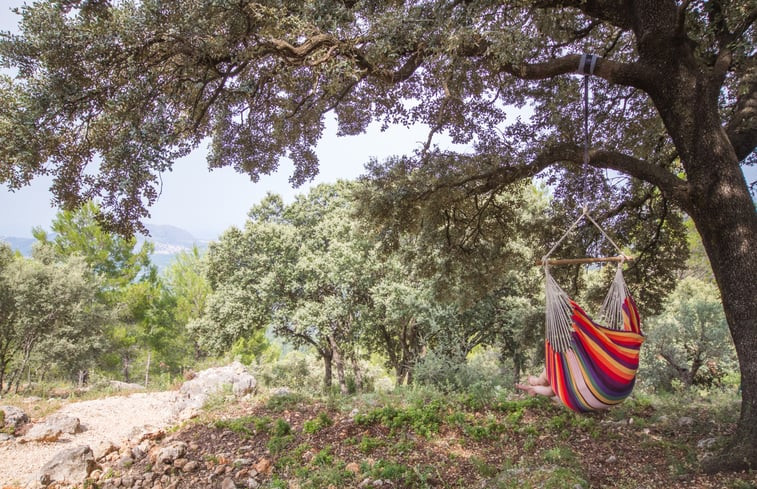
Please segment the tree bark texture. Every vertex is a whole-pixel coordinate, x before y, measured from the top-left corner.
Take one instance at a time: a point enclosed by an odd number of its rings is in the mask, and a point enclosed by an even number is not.
[[[730,469],[757,465],[757,214],[735,150],[723,126],[718,106],[718,100],[723,81],[716,65],[709,68],[696,60],[691,43],[675,31],[675,2],[636,1],[634,5],[635,22],[634,27],[641,60],[655,81],[647,89],[678,151],[688,182],[687,198],[676,201],[688,213],[700,234],[722,296],[723,307],[739,360],[742,380],[742,407],[737,437],[739,448],[720,461]]]
[[[343,355],[334,335],[329,335],[328,339],[333,353],[333,360],[336,368],[337,378],[341,394],[346,395],[348,392],[346,381],[344,366],[344,360]]]
[[[332,357],[332,352],[330,350],[326,352],[321,352],[321,357],[323,358],[324,366],[324,376],[323,385],[324,391],[329,391],[333,383]]]

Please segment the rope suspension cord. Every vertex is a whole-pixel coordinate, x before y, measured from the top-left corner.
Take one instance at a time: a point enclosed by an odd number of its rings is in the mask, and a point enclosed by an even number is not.
[[[583,85],[584,91],[583,123],[584,141],[583,161],[581,171],[582,197],[581,195],[582,213],[569,227],[561,237],[541,260],[533,264],[542,266],[553,265],[621,261],[633,261],[632,257],[626,256],[615,242],[593,218],[588,211],[588,196],[587,196],[590,140],[589,129],[589,77],[593,75],[598,57],[591,54],[583,54],[580,61],[578,71],[584,75]],[[607,257],[595,258],[591,257],[559,260],[548,260],[551,255],[584,218],[588,219],[614,247],[618,253],[618,257]]]
[[[640,348],[644,340],[640,325],[638,310],[623,278],[622,264],[629,259],[590,214],[588,208],[589,129],[588,78],[593,73],[596,57],[584,54],[581,59],[579,70],[584,76],[584,150],[581,180],[582,188],[582,210],[579,217],[574,221],[541,260],[545,276],[545,371],[548,383],[556,397],[568,408],[580,412],[602,410],[617,404],[630,395],[634,385],[639,362]],[[551,275],[549,265],[591,262],[618,262],[614,278],[598,314],[599,322],[595,322],[576,301],[572,300]],[[615,257],[548,260],[551,255],[585,217],[619,253]]]
[[[583,116],[584,144],[582,175],[582,205],[585,212],[588,206],[587,187],[587,178],[589,162],[589,146],[590,142],[589,129],[589,78],[593,73],[596,62],[596,56],[588,54],[583,54],[579,66],[579,71],[584,74],[584,112]]]

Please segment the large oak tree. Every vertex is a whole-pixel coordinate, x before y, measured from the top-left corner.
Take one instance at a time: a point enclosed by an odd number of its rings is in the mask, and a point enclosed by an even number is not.
[[[757,255],[757,215],[740,165],[753,162],[757,133],[757,68],[754,60],[757,8],[751,0],[472,0],[364,1],[130,0],[42,1],[22,10],[21,35],[5,37],[0,44],[3,65],[17,69],[16,79],[2,78],[0,105],[0,180],[16,188],[40,173],[53,173],[55,199],[69,207],[97,195],[117,226],[129,232],[158,194],[159,176],[176,159],[210,137],[210,167],[231,166],[254,177],[273,170],[284,155],[295,161],[294,183],[304,182],[318,171],[313,147],[323,133],[326,114],[336,113],[340,134],[359,134],[371,123],[426,123],[430,129],[428,142],[403,161],[406,176],[419,169],[431,176],[428,188],[417,193],[422,198],[443,187],[464,187],[469,195],[484,195],[552,167],[568,197],[587,181],[592,184],[590,193],[613,196],[615,209],[648,208],[653,201],[674,204],[690,216],[701,236],[721,293],[726,316],[738,352],[743,384],[743,401],[738,437],[729,466],[757,464]],[[581,161],[579,83],[573,75],[585,50],[596,54],[590,167],[612,170],[637,179],[614,190],[597,181],[597,171],[585,171],[582,179],[574,178]],[[433,142],[439,132],[474,149],[462,155],[439,150]],[[527,106],[531,114],[522,120],[508,118],[509,108]]]

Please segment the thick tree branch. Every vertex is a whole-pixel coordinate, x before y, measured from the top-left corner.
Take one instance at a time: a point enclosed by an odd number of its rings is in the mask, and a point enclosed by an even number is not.
[[[599,19],[626,30],[631,28],[631,16],[628,10],[628,2],[620,0],[541,0],[534,2],[536,8],[577,8],[589,16],[595,18]]]
[[[654,75],[640,63],[622,63],[600,58],[596,61],[594,75],[604,79],[613,84],[636,87],[647,92],[654,83]],[[494,68],[521,79],[530,80],[538,80],[551,78],[559,75],[577,73],[582,55],[574,54],[539,63],[526,63],[518,65],[510,64],[495,66]],[[476,47],[469,46],[464,54],[471,55],[486,53],[485,42],[481,41]]]
[[[734,41],[735,40],[741,37],[746,31],[749,27],[757,21],[757,7],[753,8],[733,30],[731,34]]]
[[[674,201],[684,209],[689,207],[690,198],[688,183],[663,168],[644,161],[618,152],[598,149],[590,151],[589,164],[596,167],[616,170],[657,186],[667,198]]]
[[[688,183],[669,172],[663,168],[618,152],[599,149],[589,151],[589,164],[597,168],[612,169],[650,183],[658,187],[668,199],[673,200],[684,209],[688,209],[690,201]],[[580,166],[583,160],[583,148],[575,145],[564,144],[559,156],[551,163],[570,162]]]
[[[748,89],[738,100],[735,106],[733,115],[726,125],[726,131],[739,161],[743,160],[753,152],[757,146],[757,76],[756,74],[748,85]]]

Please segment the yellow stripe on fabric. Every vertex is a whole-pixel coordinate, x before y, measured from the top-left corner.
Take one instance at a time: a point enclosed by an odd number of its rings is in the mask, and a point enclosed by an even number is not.
[[[606,345],[607,348],[615,352],[621,353],[631,357],[638,357],[639,352],[638,348],[619,345],[613,339],[615,336],[619,338],[626,338],[635,341],[641,340],[643,343],[643,337],[635,333],[631,332],[613,331],[611,336],[610,332],[599,328],[585,316],[577,313],[578,316],[587,320],[584,322],[585,326],[595,333],[605,339],[607,343],[600,342],[597,338],[591,337],[588,333],[581,330],[581,328],[574,324],[574,330],[584,338],[591,338],[593,343],[597,345],[597,348],[602,348],[602,345]]]
[[[608,343],[611,343],[611,347],[623,351],[633,354],[634,348],[617,345],[615,341],[612,340],[615,338],[625,338],[634,341],[641,339],[642,343],[644,338],[640,335],[631,331],[610,330],[605,328],[601,328],[594,324],[592,320],[585,314],[575,312],[576,316],[582,319],[584,326],[590,329],[598,335],[607,340]],[[574,331],[581,333],[580,328],[574,324]]]
[[[620,363],[600,346],[593,337],[579,331],[579,335],[587,341],[580,341],[586,349],[590,349],[603,360],[603,364],[615,371],[619,376],[631,378],[635,375],[636,369],[631,369]]]

